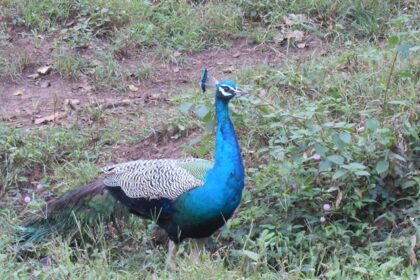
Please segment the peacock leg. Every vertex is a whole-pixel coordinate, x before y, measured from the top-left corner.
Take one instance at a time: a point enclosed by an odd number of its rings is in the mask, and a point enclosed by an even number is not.
[[[176,244],[171,240],[169,240],[168,247],[168,254],[167,259],[166,266],[168,270],[174,270],[176,267],[175,259],[178,248],[178,245]]]
[[[195,243],[193,247],[192,254],[192,258],[194,262],[198,263],[200,260],[200,253],[206,252],[205,251],[205,244],[207,243],[208,237],[204,238],[194,239]]]

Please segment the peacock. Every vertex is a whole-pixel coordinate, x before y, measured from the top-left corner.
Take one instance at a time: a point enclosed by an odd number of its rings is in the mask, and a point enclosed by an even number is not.
[[[167,233],[169,240],[167,266],[173,269],[178,244],[186,238],[195,239],[197,243],[197,248],[204,248],[206,239],[223,226],[232,215],[240,202],[244,185],[244,168],[239,145],[229,113],[228,106],[230,100],[236,95],[244,92],[235,82],[228,80],[218,81],[208,75],[208,70],[204,69],[201,76],[200,85],[204,93],[208,86],[215,86],[216,140],[214,162],[197,158],[142,160],[133,161],[107,166],[101,169],[105,176],[100,179],[71,191],[48,203],[42,211],[29,217],[21,228],[21,240],[37,242],[54,232],[67,232],[70,226],[77,227],[74,221],[76,212],[84,211],[86,216],[102,213],[110,214],[113,210],[113,201],[128,208],[130,213],[143,218],[153,220]],[[100,198],[107,194],[113,200]]]

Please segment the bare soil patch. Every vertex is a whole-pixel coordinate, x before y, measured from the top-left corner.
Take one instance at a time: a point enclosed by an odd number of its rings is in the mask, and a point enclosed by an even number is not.
[[[232,46],[226,49],[210,48],[197,53],[187,54],[174,53],[173,61],[164,61],[156,54],[145,51],[132,51],[119,58],[121,67],[129,69],[141,62],[146,62],[153,67],[151,77],[143,81],[133,81],[134,89],[122,93],[107,89],[96,89],[85,76],[75,81],[70,81],[62,78],[54,69],[48,74],[35,79],[28,77],[36,72],[37,66],[31,65],[25,68],[20,79],[16,82],[9,81],[4,77],[0,77],[0,118],[14,126],[31,126],[37,118],[48,117],[58,111],[64,110],[65,99],[77,99],[82,107],[106,103],[116,103],[129,99],[141,99],[155,101],[143,103],[149,106],[160,106],[165,103],[168,96],[187,88],[192,88],[191,82],[195,87],[202,68],[206,67],[218,77],[224,76],[228,77],[241,69],[248,68],[255,64],[274,64],[282,62],[287,58],[301,57],[310,54],[321,44],[315,40],[309,41],[304,49],[290,48],[279,45],[258,45],[252,44],[245,39],[237,39],[232,42]],[[19,53],[25,52],[39,64],[52,64],[53,60],[49,41],[38,46],[31,40],[15,36],[12,41],[14,52]],[[92,55],[92,51],[84,50],[82,54],[88,57]]]

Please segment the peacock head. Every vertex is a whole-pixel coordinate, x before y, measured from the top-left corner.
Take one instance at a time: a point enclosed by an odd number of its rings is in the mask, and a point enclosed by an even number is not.
[[[219,98],[226,100],[230,100],[232,98],[236,95],[244,92],[242,89],[237,86],[235,82],[228,80],[224,80],[215,84],[216,90],[216,97]]]
[[[200,86],[203,92],[205,92],[208,86],[214,86],[216,90],[216,98],[228,101],[238,94],[243,93],[245,93],[245,91],[237,86],[235,82],[228,80],[218,81],[214,78],[208,75],[208,70],[204,69],[201,76],[200,82]]]

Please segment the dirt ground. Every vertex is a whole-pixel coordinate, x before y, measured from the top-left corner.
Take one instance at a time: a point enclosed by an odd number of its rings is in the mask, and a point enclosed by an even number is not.
[[[307,57],[316,52],[322,50],[322,42],[318,39],[308,38],[304,49],[281,45],[254,44],[245,39],[237,39],[231,42],[231,46],[227,48],[211,48],[195,53],[174,53],[171,60],[163,60],[155,52],[132,50],[116,58],[123,69],[132,69],[141,62],[152,66],[150,78],[140,81],[134,79],[127,84],[135,87],[120,93],[111,89],[97,88],[83,75],[76,80],[64,79],[54,67],[53,48],[51,44],[53,38],[45,38],[36,45],[33,40],[18,35],[18,30],[10,30],[12,48],[8,49],[8,57],[24,53],[40,64],[25,66],[18,80],[14,81],[0,76],[0,119],[11,127],[28,127],[70,122],[70,116],[80,110],[101,106],[105,109],[112,109],[112,115],[122,120],[127,113],[127,105],[131,106],[131,111],[138,112],[169,108],[168,97],[181,91],[197,89],[201,70],[206,67],[217,78],[230,78],[240,71],[258,64],[273,65]],[[102,164],[122,162],[130,160],[187,156],[181,146],[199,136],[200,131],[194,128],[182,133],[182,137],[175,139],[166,131],[154,133],[138,142],[121,144],[113,148],[113,153]],[[94,59],[94,49],[104,42],[93,42],[85,49],[80,52],[83,57],[91,60]],[[47,74],[37,75],[40,67],[51,66]],[[87,125],[91,124],[92,120],[87,120],[82,116],[77,122]]]
[[[52,49],[50,39],[44,38],[41,45],[35,46],[32,40],[18,36],[14,36],[11,43],[13,47],[9,54],[26,52],[29,56],[42,63],[42,65],[30,66],[24,69],[20,79],[13,82],[4,77],[0,77],[0,118],[12,126],[21,127],[48,123],[42,119],[51,117],[69,109],[64,103],[75,102],[71,109],[102,105],[110,107],[114,104],[121,104],[130,100],[155,101],[159,102],[142,102],[142,106],[163,106],[168,95],[183,89],[191,89],[197,87],[200,73],[202,68],[206,67],[217,77],[230,76],[244,68],[248,68],[255,64],[277,64],[292,58],[309,55],[321,46],[320,41],[314,40],[309,40],[304,49],[290,48],[278,45],[252,44],[244,39],[238,39],[232,42],[231,47],[226,49],[210,48],[197,53],[187,54],[175,53],[176,59],[181,63],[165,62],[155,54],[145,51],[128,53],[119,60],[120,65],[128,69],[139,62],[146,62],[153,67],[151,77],[145,81],[133,83],[134,88],[123,93],[113,91],[109,89],[96,89],[94,85],[89,82],[88,78],[83,76],[74,81],[65,79],[52,67],[51,71],[47,74],[34,77],[40,67],[53,64]],[[65,121],[65,112],[61,115],[53,117],[54,121]],[[82,53],[85,57],[89,58],[92,51],[88,50],[91,46]]]

